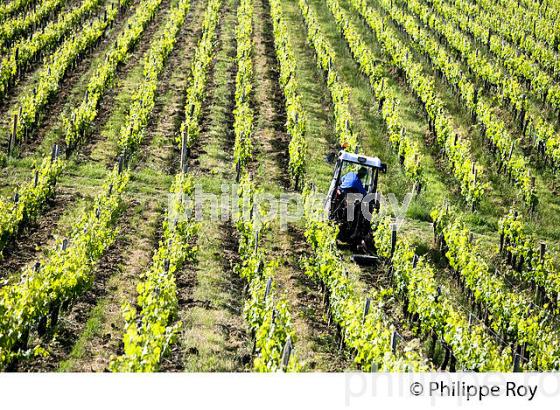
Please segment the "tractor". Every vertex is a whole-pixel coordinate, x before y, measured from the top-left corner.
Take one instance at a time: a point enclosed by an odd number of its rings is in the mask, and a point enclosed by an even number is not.
[[[371,216],[374,211],[379,209],[380,201],[378,189],[379,172],[386,173],[388,167],[378,158],[351,153],[341,150],[338,155],[334,168],[333,176],[325,203],[325,210],[330,220],[334,221],[339,227],[339,241],[354,247],[363,254],[371,253],[372,242],[371,237]],[[342,187],[343,177],[350,172],[362,174],[360,179],[367,194],[365,197],[354,190]],[[353,255],[355,259],[359,255]]]

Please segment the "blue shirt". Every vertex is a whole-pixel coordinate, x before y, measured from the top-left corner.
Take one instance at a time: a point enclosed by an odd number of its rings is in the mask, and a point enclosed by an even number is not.
[[[357,174],[353,172],[350,172],[343,176],[341,180],[340,188],[346,192],[350,192],[351,191],[355,192],[360,193],[365,196],[367,192]]]

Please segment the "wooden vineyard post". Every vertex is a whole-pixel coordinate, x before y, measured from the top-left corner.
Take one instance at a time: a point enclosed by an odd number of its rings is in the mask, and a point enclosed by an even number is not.
[[[371,300],[370,298],[366,298],[365,304],[364,307],[362,320],[362,324],[364,324],[367,316],[369,312],[370,308]]]
[[[542,242],[540,244],[540,259],[541,263],[544,263],[544,261],[546,250],[546,243]]]
[[[445,356],[443,362],[441,366],[441,370],[444,371],[445,371],[449,362],[451,354],[450,350],[448,346],[444,345],[445,352]]]
[[[535,284],[536,287],[535,292],[535,304],[539,305],[541,304],[541,300],[545,299],[546,294],[545,293],[545,289],[540,286],[539,284]],[[546,243],[542,242],[540,243],[539,258],[539,263],[543,265],[544,268],[546,250],[547,248]]]
[[[478,175],[477,174],[478,171],[474,162],[473,163],[472,167],[473,181],[473,185],[475,185],[476,187],[477,179]],[[474,199],[471,205],[471,212],[474,212],[475,210],[475,202]]]
[[[16,141],[17,126],[18,120],[18,114],[14,114],[12,131],[9,143],[8,154],[10,156],[11,156],[15,147]]]
[[[398,340],[398,339],[402,337],[395,331],[393,331],[391,337],[391,349],[393,354],[397,353],[396,352]]]
[[[55,145],[53,145],[51,152],[51,162],[53,162],[58,158],[59,152],[59,147],[56,143]]]
[[[391,224],[391,250],[390,257],[392,258],[394,254],[396,248],[397,236],[397,225],[395,224]]]
[[[503,254],[504,246],[505,235],[503,231],[501,233],[500,231],[499,248],[499,252]]]
[[[15,60],[16,62],[19,61],[19,47],[16,47],[15,52]],[[16,76],[19,76],[19,69],[16,64]]]
[[[293,347],[290,336],[288,336],[282,352],[282,358],[281,367],[284,372],[288,367],[290,358],[292,353]]]
[[[531,176],[531,192],[533,193],[535,190],[536,182],[536,178],[535,176]],[[532,198],[530,211],[533,212],[535,211],[536,202],[535,198]]]
[[[259,245],[259,237],[260,233],[259,230],[256,230],[254,234],[254,252],[256,253],[258,251]]]
[[[124,163],[124,159],[123,155],[122,155],[118,157],[118,174],[120,175],[123,171]]]
[[[434,302],[437,303],[438,303],[440,298],[442,294],[442,291],[441,286],[438,286],[437,288],[437,292]]]
[[[186,133],[184,132],[182,133],[181,152],[180,165],[181,171],[182,173],[186,173],[188,169],[188,158],[189,154],[187,144],[186,137]]]
[[[272,287],[272,278],[269,278],[267,281],[265,291],[264,298],[265,302],[267,298],[271,291]]]

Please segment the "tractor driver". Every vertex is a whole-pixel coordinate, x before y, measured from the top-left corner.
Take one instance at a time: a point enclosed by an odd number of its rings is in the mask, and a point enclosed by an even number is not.
[[[340,189],[345,193],[359,193],[366,197],[367,193],[364,187],[362,180],[367,176],[368,172],[367,168],[363,167],[360,167],[357,173],[353,172],[349,172],[341,178]]]

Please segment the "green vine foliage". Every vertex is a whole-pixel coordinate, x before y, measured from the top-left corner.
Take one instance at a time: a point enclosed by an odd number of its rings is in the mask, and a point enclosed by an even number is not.
[[[120,129],[119,146],[125,157],[130,157],[140,144],[144,136],[144,131],[148,123],[149,118],[155,104],[155,99],[158,81],[177,39],[177,34],[185,22],[186,17],[190,9],[190,0],[178,0],[176,4],[171,10],[164,29],[160,36],[153,42],[143,63],[143,79],[141,86],[137,87],[131,98],[129,113],[125,125]]]
[[[445,255],[452,269],[460,275],[465,287],[471,294],[475,302],[479,303],[487,309],[490,326],[503,339],[519,346],[525,345],[530,357],[525,366],[529,369],[542,371],[558,369],[560,365],[560,336],[548,320],[548,314],[545,309],[534,309],[533,305],[523,295],[508,290],[502,280],[490,272],[490,267],[483,259],[476,243],[470,240],[470,232],[454,210],[446,206],[442,206],[432,212],[435,233],[445,245]]]
[[[254,113],[251,107],[251,102],[253,74],[253,67],[252,60],[253,48],[252,33],[253,5],[251,1],[247,0],[242,0],[239,5],[237,13],[238,22],[236,30],[237,50],[237,67],[235,97],[234,122],[235,139],[234,150],[234,165],[243,168],[247,165],[249,161],[253,156],[253,144],[252,137],[254,118]]]
[[[35,28],[43,23],[53,13],[59,10],[64,3],[64,0],[47,0],[40,3],[36,8],[36,9],[3,22],[0,25],[0,48],[3,52],[7,51],[7,45],[14,42],[18,38],[32,33]],[[10,2],[14,4],[18,2]]]
[[[222,4],[222,0],[213,0],[209,2],[203,23],[203,34],[195,52],[194,62],[191,66],[192,72],[189,85],[186,92],[185,119],[181,125],[181,132],[176,141],[181,144],[184,136],[188,148],[192,147],[198,139],[201,131],[201,127],[200,123],[202,114],[202,105],[205,98],[209,71],[213,58],[213,52],[215,47],[216,31],[220,17],[219,13]]]
[[[423,256],[415,261],[415,251],[406,239],[398,238],[392,255],[393,219],[388,215],[376,214],[372,224],[374,229],[374,241],[377,252],[392,265],[392,275],[396,292],[406,301],[405,305],[410,315],[417,315],[420,324],[419,331],[424,335],[433,334],[445,343],[450,348],[457,363],[457,367],[462,371],[507,372],[513,369],[513,357],[510,346],[500,347],[488,334],[484,326],[476,323],[472,324],[465,318],[464,313],[459,311],[453,306],[437,284],[433,268]]]
[[[94,207],[83,214],[77,223],[66,247],[61,251],[61,241],[40,261],[39,268],[30,266],[22,274],[23,282],[6,286],[0,290],[0,365],[7,366],[16,358],[27,351],[27,340],[31,327],[47,319],[53,328],[56,324],[56,318],[61,307],[68,304],[91,286],[92,277],[91,273],[95,264],[115,240],[117,233],[115,222],[121,208],[122,194],[128,185],[130,173],[123,164],[115,166],[106,179],[102,191],[94,201]],[[164,33],[152,45],[144,62],[144,77],[134,94],[133,102],[122,129],[120,142],[122,150],[130,156],[134,154],[142,140],[151,110],[146,107],[153,107],[158,78],[190,8],[190,0],[176,0],[166,24]]]
[[[69,303],[91,286],[93,278],[92,269],[95,263],[114,241],[117,235],[114,224],[121,208],[121,195],[130,178],[128,172],[118,173],[118,167],[115,167],[103,186],[102,191],[93,202],[93,206],[83,213],[75,225],[66,247],[60,238],[54,247],[40,260],[39,264],[25,268],[21,275],[21,282],[10,284],[0,289],[0,366],[7,366],[16,356],[26,353],[29,331],[40,322],[48,319],[51,326],[56,326],[55,320],[61,307]]]
[[[411,37],[415,49],[428,56],[433,65],[443,73],[465,105],[476,117],[499,162],[501,171],[505,173],[519,191],[523,201],[529,208],[534,208],[538,202],[528,164],[523,155],[512,150],[512,143],[515,139],[508,130],[504,122],[500,117],[492,100],[483,96],[483,88],[478,86],[470,76],[462,72],[462,66],[459,60],[442,48],[439,40],[418,23],[413,15],[407,13],[404,9],[391,5],[389,1],[384,0],[379,3],[397,24]],[[502,89],[519,89],[516,96],[503,94],[502,101],[509,106],[512,102],[520,101],[518,111],[524,110],[528,116],[530,124],[544,124],[542,118],[534,119],[527,110],[526,104],[520,87],[515,87],[509,79],[502,79],[498,68],[470,45],[463,34],[450,24],[444,22],[435,16],[431,9],[423,5],[417,0],[409,0],[406,4],[409,9],[420,16],[425,25],[430,25],[453,45],[457,51],[464,55],[471,72],[480,80],[499,86],[503,83]]]
[[[307,0],[297,0],[307,28],[307,38],[309,43],[313,48],[316,54],[317,65],[326,75],[328,89],[331,97],[334,114],[336,132],[340,146],[349,151],[354,152],[358,146],[358,142],[357,137],[352,129],[352,117],[349,106],[349,87],[339,79],[334,64],[336,57],[335,52],[321,30],[318,18],[315,12],[309,5]]]
[[[4,55],[1,60],[0,69],[0,97],[3,97],[14,82],[17,76],[20,71],[26,69],[39,54],[54,49],[59,42],[81,22],[88,17],[102,4],[102,0],[85,0],[81,5],[70,12],[64,14],[56,21],[49,23],[42,31],[38,31],[32,36],[26,39],[22,39],[12,46]]]
[[[287,121],[286,125],[288,133],[291,137],[289,147],[289,171],[293,184],[296,189],[301,189],[304,185],[304,179],[307,162],[307,154],[308,146],[305,138],[306,126],[306,115],[304,110],[299,92],[299,85],[296,74],[297,68],[297,63],[293,47],[290,41],[288,25],[283,14],[280,0],[271,0],[270,5],[275,43],[275,48],[277,60],[279,61],[280,71],[279,81],[284,92]]]
[[[13,1],[2,3],[0,6],[0,21],[3,21],[10,16],[19,12],[27,8],[33,4],[33,0],[13,0]]]
[[[400,158],[407,176],[413,181],[422,184],[422,158],[418,144],[408,136],[398,109],[400,102],[388,86],[388,79],[384,76],[382,67],[378,65],[369,47],[363,40],[348,13],[342,8],[337,0],[328,0],[327,4],[336,21],[339,30],[347,41],[355,61],[359,64],[361,72],[368,78],[371,89],[381,108],[381,112],[387,131],[389,140]]]
[[[560,294],[560,276],[558,269],[558,255],[556,252],[549,250],[542,255],[538,247],[536,239],[531,236],[527,233],[527,227],[524,221],[523,215],[513,209],[500,220],[499,231],[503,243],[502,250],[504,254],[509,255],[513,269],[511,273],[521,280],[541,289],[550,301],[557,302]]]
[[[20,113],[16,128],[16,138],[21,141],[37,124],[43,112],[51,98],[59,89],[62,81],[67,71],[80,56],[95,45],[119,14],[119,9],[112,6],[106,6],[106,18],[102,17],[85,26],[68,40],[52,55],[48,58],[45,65],[38,74],[39,79],[35,87],[21,98],[18,110],[13,114]],[[131,0],[120,0],[125,3]]]

